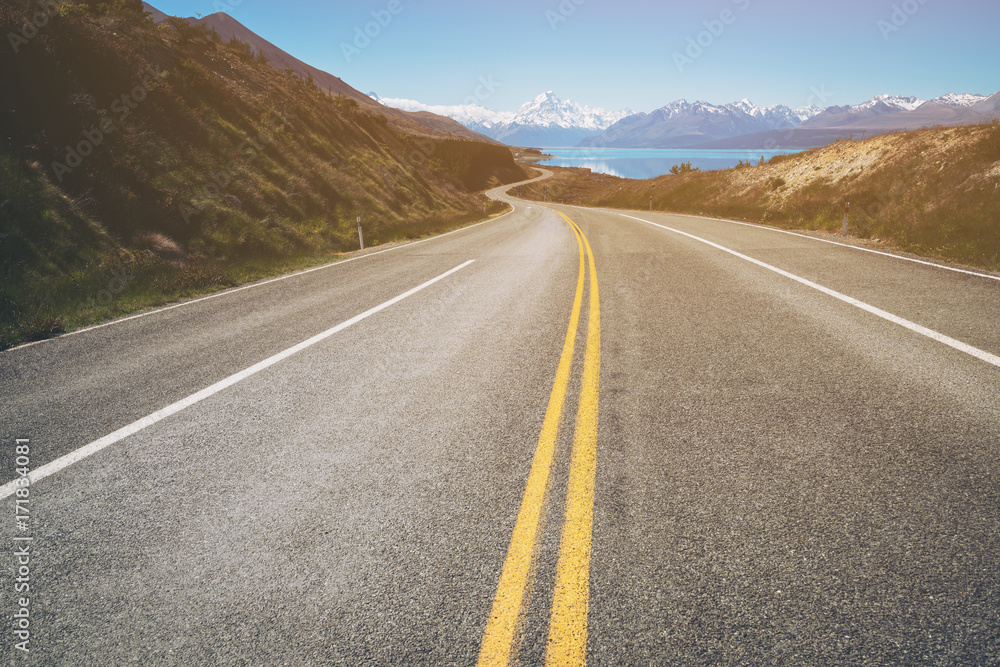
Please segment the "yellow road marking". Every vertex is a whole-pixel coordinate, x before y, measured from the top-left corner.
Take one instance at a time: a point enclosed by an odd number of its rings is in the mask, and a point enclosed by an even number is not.
[[[585,277],[584,248],[580,239],[581,233],[570,223],[576,237],[580,254],[578,283],[568,330],[522,503],[503,568],[492,610],[484,635],[478,661],[479,666],[507,666],[510,661],[522,612],[524,595],[529,583],[536,548],[537,536],[558,438],[558,432],[569,381],[582,305]]]
[[[589,581],[595,481],[600,367],[600,317],[598,281],[594,257],[588,241],[580,230],[588,256],[590,279],[590,291],[587,338],[580,401],[578,409],[567,495],[566,512],[560,546],[545,665],[586,665]],[[571,225],[576,224],[560,213]]]

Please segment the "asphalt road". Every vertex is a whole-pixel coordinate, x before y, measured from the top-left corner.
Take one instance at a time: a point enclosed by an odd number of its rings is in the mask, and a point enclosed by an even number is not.
[[[512,639],[500,641],[505,658],[538,665],[557,634],[579,641],[590,664],[1000,664],[1000,365],[1000,281],[762,228],[684,216],[610,212],[518,201],[514,213],[452,234],[39,344],[0,353],[0,483],[17,482],[19,468],[52,473],[26,487],[5,486],[1,646],[11,664],[92,665],[473,664],[484,655],[486,624],[509,597],[500,582],[543,437],[547,409],[562,404],[551,464],[542,477],[536,531],[520,545],[531,561],[519,584]],[[576,543],[589,566],[565,569],[585,614],[555,621],[563,563]],[[131,424],[135,431],[70,462],[65,457]],[[565,370],[565,404],[553,399],[561,359]],[[584,451],[587,427],[596,428],[591,474]],[[582,520],[564,535],[566,509]],[[588,387],[587,366],[599,369],[599,386]],[[135,423],[172,405],[156,423]],[[579,294],[579,327],[568,334]]]

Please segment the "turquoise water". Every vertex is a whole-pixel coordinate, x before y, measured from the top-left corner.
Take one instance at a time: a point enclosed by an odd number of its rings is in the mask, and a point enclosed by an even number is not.
[[[802,152],[797,150],[707,150],[685,149],[619,149],[577,148],[547,148],[542,150],[553,157],[540,162],[541,167],[545,165],[588,168],[595,172],[633,179],[653,178],[669,173],[672,166],[688,162],[704,171],[733,168],[741,161],[749,160],[756,165],[763,155],[765,162],[773,156]]]

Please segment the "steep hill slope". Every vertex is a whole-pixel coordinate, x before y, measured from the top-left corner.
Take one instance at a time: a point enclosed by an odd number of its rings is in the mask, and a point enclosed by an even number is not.
[[[226,13],[219,12],[199,19],[187,18],[188,23],[202,26],[216,33],[224,43],[234,39],[247,43],[256,55],[262,55],[276,70],[293,72],[304,79],[311,79],[318,88],[333,95],[343,95],[355,101],[364,109],[377,112],[387,116],[392,126],[407,133],[437,136],[455,135],[479,141],[492,141],[489,137],[471,130],[447,117],[430,113],[419,114],[383,107],[339,78],[299,60],[250,30]],[[143,3],[148,10],[153,8],[147,3]]]
[[[1000,270],[1000,121],[982,125],[928,129],[873,137],[863,141],[844,141],[802,153],[776,157],[763,166],[744,166],[725,171],[669,175],[650,180],[625,180],[580,169],[557,169],[555,179],[545,182],[550,200],[572,204],[647,210],[651,200],[656,210],[725,217],[790,227],[840,232],[846,205],[850,202],[849,233],[864,238],[881,240],[912,251]],[[542,183],[524,188],[525,196],[542,199]]]
[[[183,294],[252,277],[245,267],[285,262],[356,247],[355,216],[363,215],[367,241],[388,240],[451,226],[483,216],[481,189],[524,176],[508,149],[495,144],[403,131],[376,109],[369,111],[347,96],[332,97],[298,77],[275,69],[241,43],[228,44],[182,21],[156,26],[139,12],[67,4],[38,30],[21,33],[38,8],[31,0],[10,0],[0,10],[0,32],[27,36],[0,44],[0,87],[8,102],[0,108],[0,344],[92,321]]]

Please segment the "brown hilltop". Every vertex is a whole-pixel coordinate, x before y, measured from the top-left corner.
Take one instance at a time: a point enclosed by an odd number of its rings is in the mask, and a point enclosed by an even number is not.
[[[361,107],[387,116],[394,127],[411,134],[423,134],[440,137],[451,135],[487,142],[498,143],[486,136],[475,132],[449,118],[428,112],[413,113],[381,105],[370,97],[354,88],[338,77],[301,61],[257,34],[226,13],[219,12],[200,18],[189,17],[185,19],[189,24],[202,26],[218,34],[222,41],[226,42],[235,39],[250,46],[254,54],[262,54],[273,67],[281,71],[289,70],[304,79],[311,78],[318,88],[332,95],[343,95],[357,102]],[[148,3],[144,3],[145,10],[152,14],[155,23],[166,23],[169,17]]]

